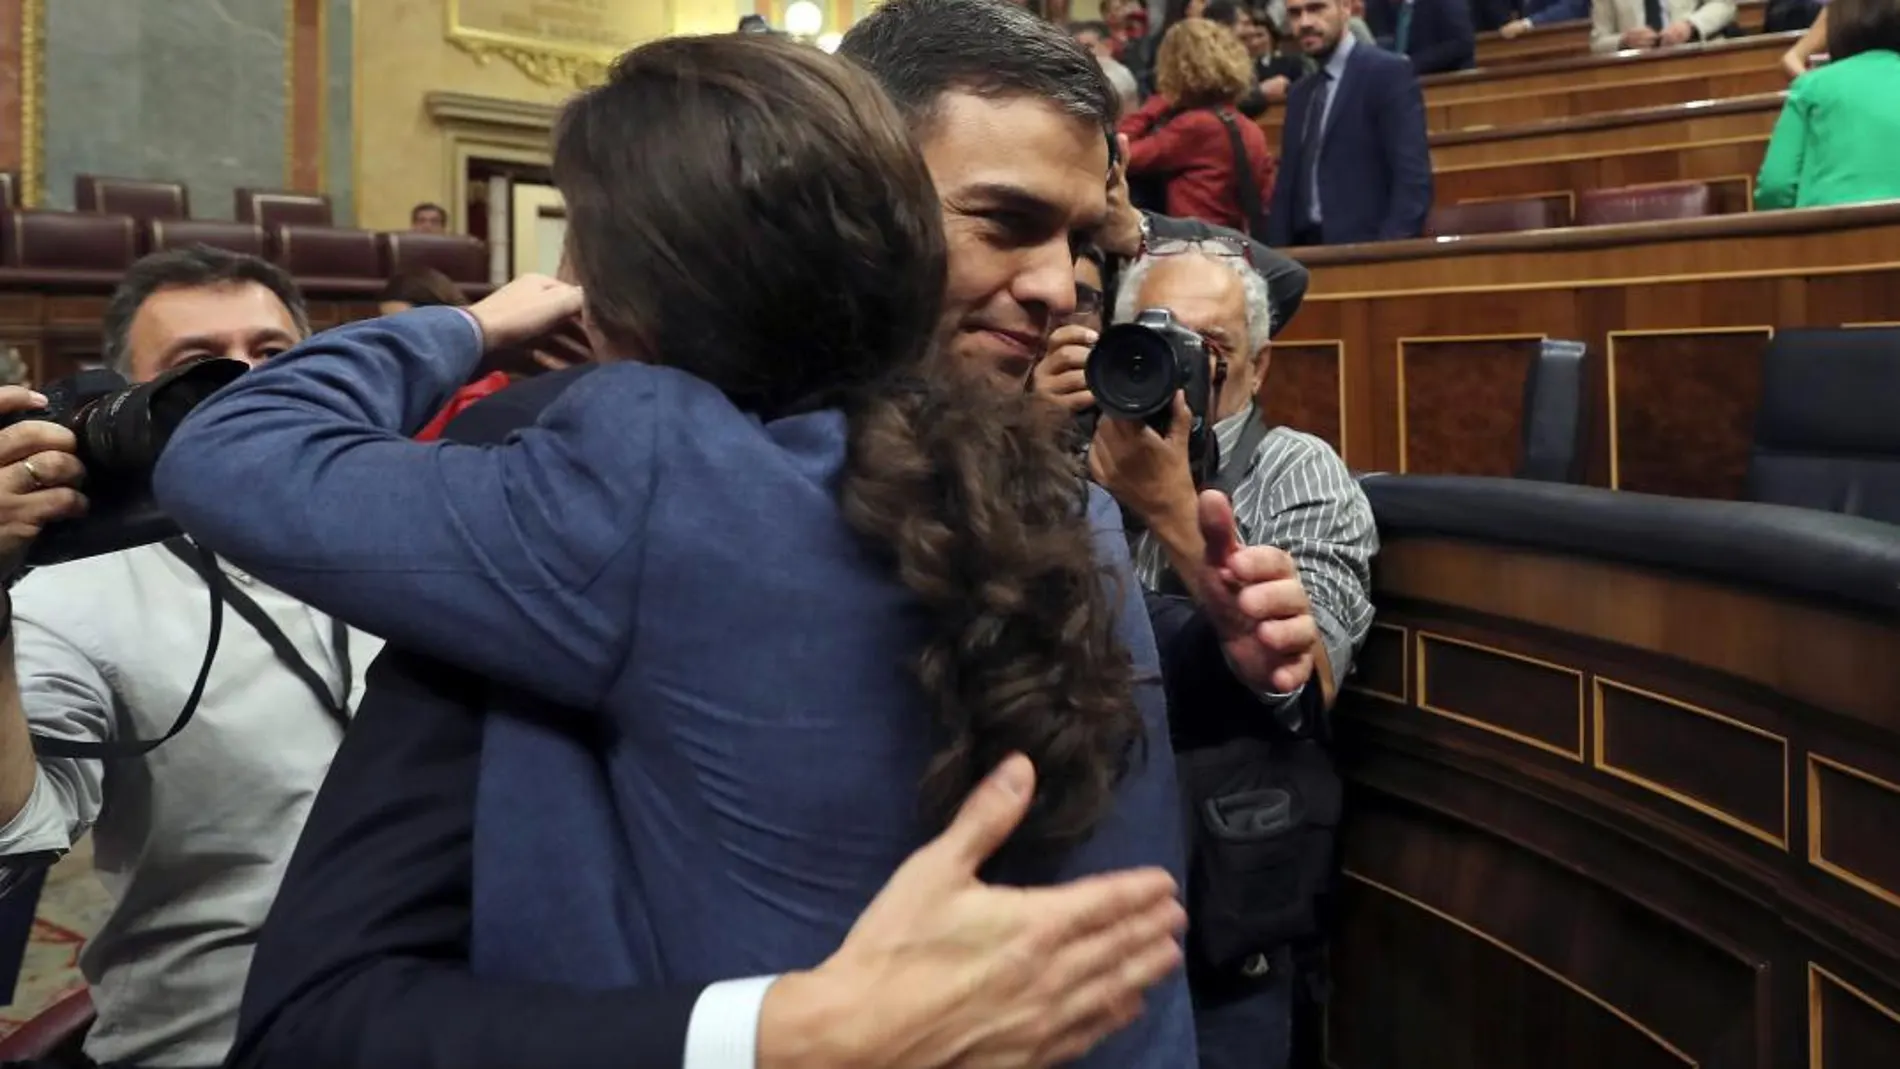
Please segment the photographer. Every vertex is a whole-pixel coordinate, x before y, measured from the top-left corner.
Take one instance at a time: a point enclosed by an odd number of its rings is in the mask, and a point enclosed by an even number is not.
[[[1305,644],[1305,653],[1275,670],[1255,705],[1182,697],[1170,681],[1170,716],[1190,801],[1202,803],[1197,777],[1231,793],[1236,775],[1253,784],[1292,791],[1309,815],[1337,809],[1337,783],[1314,736],[1323,734],[1325,714],[1372,619],[1369,566],[1378,544],[1369,504],[1337,454],[1314,436],[1267,424],[1256,402],[1269,367],[1273,304],[1245,244],[1217,239],[1155,242],[1120,278],[1114,319],[1127,324],[1145,309],[1163,309],[1204,348],[1208,366],[1206,414],[1219,464],[1205,481],[1231,495],[1238,542],[1272,555],[1275,581],[1251,607],[1282,640]],[[1295,964],[1287,947],[1233,970],[1209,965],[1207,945],[1228,942],[1221,926],[1239,914],[1232,942],[1236,947],[1315,935],[1318,921],[1312,900],[1330,867],[1330,825],[1287,829],[1284,866],[1297,871],[1298,894],[1273,905],[1207,842],[1197,844],[1194,871],[1232,882],[1188,900],[1205,949],[1189,956],[1203,1068],[1266,1069],[1287,1064]],[[1221,591],[1208,589],[1206,526],[1190,459],[1191,416],[1185,396],[1177,394],[1165,434],[1138,420],[1101,418],[1090,451],[1091,473],[1145,529],[1134,540],[1136,574],[1150,591],[1181,594],[1172,613],[1189,622],[1176,642],[1193,637],[1192,602],[1218,615]],[[1229,664],[1240,678],[1262,679],[1255,666],[1235,661],[1258,653],[1240,645],[1226,650]],[[1088,360],[1087,346],[1074,337],[1050,361],[1071,365]],[[1085,384],[1058,400],[1074,409],[1097,401]],[[1231,912],[1205,899],[1221,892],[1241,904]],[[1154,609],[1157,634],[1169,635],[1168,610]],[[1204,676],[1221,672],[1219,662],[1203,667]]]
[[[90,828],[97,873],[115,901],[112,914],[79,959],[99,1012],[86,1049],[96,1062],[170,1066],[216,1066],[230,1045],[251,950],[305,816],[335,750],[378,643],[233,570],[224,570],[230,586],[262,614],[254,621],[230,610],[190,728],[144,757],[107,761],[37,754],[30,734],[82,743],[160,739],[173,726],[193,689],[209,640],[208,585],[189,546],[150,544],[33,571],[11,588],[10,640],[0,657],[0,824],[0,867],[11,880],[53,861]],[[149,256],[131,268],[105,313],[104,357],[125,378],[142,383],[195,361],[226,358],[256,365],[290,349],[308,333],[302,299],[288,275],[261,260],[200,247]],[[28,419],[0,430],[0,566],[11,581],[47,526],[87,515],[86,477],[72,432],[53,423]],[[14,416],[43,407],[46,399],[12,387],[0,390],[0,415]]]

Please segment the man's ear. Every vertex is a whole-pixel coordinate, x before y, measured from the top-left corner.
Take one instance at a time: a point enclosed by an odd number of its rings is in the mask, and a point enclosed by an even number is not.
[[[1264,383],[1270,366],[1272,351],[1272,346],[1270,342],[1261,346],[1255,353],[1252,370],[1251,396],[1257,400],[1261,397],[1264,387]]]

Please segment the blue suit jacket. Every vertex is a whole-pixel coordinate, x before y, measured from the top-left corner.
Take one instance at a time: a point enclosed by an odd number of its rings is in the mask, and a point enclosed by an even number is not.
[[[1423,75],[1466,69],[1475,65],[1475,36],[1472,13],[1465,0],[1415,0],[1407,54],[1416,73]],[[1382,44],[1394,42],[1402,0],[1367,0],[1365,10],[1367,25]]]
[[[1407,59],[1363,44],[1350,51],[1343,77],[1335,88],[1330,113],[1322,138],[1318,178],[1324,244],[1340,244],[1408,239],[1422,236],[1433,197],[1432,173],[1421,90]],[[1294,202],[1299,176],[1307,164],[1303,152],[1306,119],[1323,78],[1310,77],[1297,82],[1288,97],[1279,172],[1270,219],[1270,246],[1287,247],[1305,209]]]

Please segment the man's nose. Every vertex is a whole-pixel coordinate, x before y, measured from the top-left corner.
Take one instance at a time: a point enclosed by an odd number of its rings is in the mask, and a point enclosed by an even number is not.
[[[1017,278],[1013,291],[1018,302],[1026,306],[1045,308],[1052,318],[1070,315],[1076,306],[1075,256],[1065,240],[1038,248]]]

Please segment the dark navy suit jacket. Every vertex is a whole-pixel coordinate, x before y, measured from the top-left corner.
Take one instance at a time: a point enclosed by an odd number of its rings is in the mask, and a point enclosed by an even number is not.
[[[1317,187],[1321,202],[1323,243],[1331,245],[1422,237],[1434,192],[1421,89],[1407,59],[1361,43],[1349,52],[1343,77],[1335,87],[1327,124],[1321,136]],[[1280,170],[1271,213],[1269,245],[1290,247],[1296,227],[1304,224],[1305,207],[1294,202],[1299,176],[1308,165],[1302,149],[1313,95],[1326,80],[1318,76],[1302,79],[1288,94]]]
[[[1475,62],[1475,35],[1472,13],[1466,0],[1415,0],[1407,53],[1417,74],[1424,75],[1471,68]],[[1365,15],[1368,26],[1381,43],[1394,42],[1402,0],[1366,0]]]

